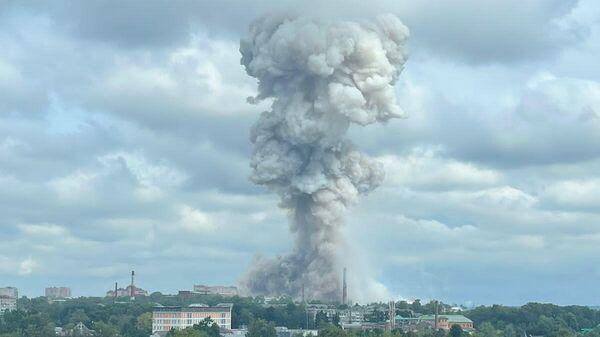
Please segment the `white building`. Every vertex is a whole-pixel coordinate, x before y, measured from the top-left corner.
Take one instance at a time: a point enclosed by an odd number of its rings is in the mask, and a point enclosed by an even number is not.
[[[13,287],[5,287],[0,289],[0,315],[7,311],[17,310],[18,289]]]
[[[4,295],[0,295],[0,316],[4,314],[4,312],[9,311],[16,310],[17,308],[17,299],[15,298]]]
[[[231,318],[232,304],[228,303],[222,303],[212,307],[201,304],[193,304],[188,307],[170,306],[156,306],[153,311],[152,332],[166,332],[172,329],[180,330],[198,324],[208,317],[222,329],[231,329]]]
[[[194,292],[201,294],[211,294],[225,296],[233,296],[238,295],[238,291],[237,287],[233,286],[214,286],[198,285],[194,285]]]
[[[299,329],[289,329],[286,327],[275,327],[277,337],[292,337],[296,336],[309,337],[314,337],[318,336],[318,330],[314,329],[313,330]]]
[[[365,321],[364,316],[364,308],[356,306],[347,309],[339,310],[338,311],[339,318],[341,323],[361,323]]]

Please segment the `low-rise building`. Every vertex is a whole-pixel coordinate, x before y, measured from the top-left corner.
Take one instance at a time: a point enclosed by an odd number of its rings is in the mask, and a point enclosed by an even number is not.
[[[464,330],[468,331],[469,330],[473,330],[474,326],[473,325],[473,321],[466,317],[462,315],[438,315],[438,322],[437,326],[439,330],[440,329],[448,330],[454,325],[458,325]],[[435,315],[424,315],[419,317],[420,320],[435,325]]]
[[[233,286],[214,286],[198,285],[194,285],[193,289],[195,293],[208,295],[209,294],[213,295],[230,296],[234,296],[238,295],[238,291],[237,287]]]
[[[55,335],[58,336],[94,336],[96,335],[94,330],[89,329],[86,325],[81,322],[77,323],[74,327],[70,329],[66,329],[61,327],[55,327]]]
[[[307,329],[289,329],[286,327],[275,327],[277,337],[293,337],[297,336],[308,337],[314,337],[318,336],[318,330],[314,329],[313,330]]]
[[[246,328],[240,328],[242,329],[237,329],[225,330],[221,332],[221,336],[226,337],[245,337],[247,333],[248,332]]]
[[[418,317],[403,317],[398,315],[395,319],[395,326],[405,332],[411,331],[415,332],[416,331],[427,329],[431,329],[435,326],[431,322],[423,321]]]
[[[316,317],[317,313],[322,313],[326,315],[328,319],[332,319],[338,312],[338,311],[335,305],[329,304],[307,304],[306,307],[307,314],[313,318],[313,321]]]
[[[364,316],[364,308],[363,308],[359,306],[355,306],[347,309],[344,309],[338,310],[338,314],[340,319],[340,323],[349,323],[347,324],[356,323],[361,323],[365,321]]]
[[[62,299],[71,298],[71,289],[67,287],[49,287],[45,289],[45,297],[46,297],[50,299]]]
[[[231,330],[231,318],[232,304],[228,303],[222,303],[213,307],[201,304],[193,304],[187,307],[173,306],[158,306],[153,309],[152,330],[153,333],[170,331],[172,329],[180,330],[201,323],[204,319],[209,318],[222,329]]]
[[[395,320],[396,326],[404,331],[414,331],[426,329],[434,329],[436,325],[435,322],[435,315],[421,315],[423,316],[408,318],[406,317],[396,316]],[[447,315],[443,314],[438,316],[437,329],[449,330],[454,325],[460,326],[463,330],[468,331],[474,330],[473,321],[462,315]]]

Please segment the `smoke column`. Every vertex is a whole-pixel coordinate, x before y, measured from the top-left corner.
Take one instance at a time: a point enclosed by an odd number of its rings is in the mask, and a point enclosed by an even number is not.
[[[347,207],[356,202],[358,196],[374,189],[382,182],[384,175],[381,165],[358,151],[345,136],[352,123],[363,126],[402,116],[402,112],[397,105],[393,88],[406,60],[404,47],[409,31],[394,15],[381,15],[372,23],[330,22],[316,19],[268,16],[255,21],[250,27],[250,35],[240,43],[241,61],[248,75],[258,79],[258,95],[248,99],[252,103],[267,99],[272,102],[271,110],[263,112],[251,131],[253,147],[251,180],[276,192],[281,198],[280,207],[290,211],[291,231],[295,236],[295,247],[290,254],[272,259],[257,258],[241,283],[248,292],[257,295],[290,295],[298,298],[304,286],[307,298],[333,300],[340,299],[340,268],[337,262],[336,249],[340,239],[339,231]]]

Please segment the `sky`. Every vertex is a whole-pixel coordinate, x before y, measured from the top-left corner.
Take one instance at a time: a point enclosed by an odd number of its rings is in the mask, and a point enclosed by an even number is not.
[[[286,253],[293,244],[286,214],[277,207],[278,197],[249,181],[251,148],[248,130],[268,104],[250,105],[245,99],[256,94],[256,83],[240,66],[239,41],[255,18],[281,11],[333,20],[367,20],[382,12],[395,14],[410,28],[409,57],[395,90],[399,104],[409,117],[350,131],[353,143],[385,164],[386,178],[382,185],[348,210],[341,253],[346,257],[349,275],[367,272],[375,282],[375,290],[349,286],[350,297],[357,299],[440,299],[445,302],[470,305],[495,303],[517,305],[532,301],[600,306],[600,145],[600,6],[594,0],[500,1],[460,0],[442,1],[274,1],[50,1],[0,1],[0,286],[15,285],[24,296],[40,296],[46,286],[70,286],[75,296],[104,294],[116,281],[126,285],[130,271],[135,268],[139,287],[171,294],[196,284],[236,284],[257,254],[268,256]]]

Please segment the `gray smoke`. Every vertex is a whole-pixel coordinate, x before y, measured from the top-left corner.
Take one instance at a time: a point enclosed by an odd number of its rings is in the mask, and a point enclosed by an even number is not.
[[[307,298],[333,300],[339,298],[340,274],[336,253],[339,240],[339,231],[347,207],[356,201],[358,196],[374,189],[382,182],[384,175],[381,165],[358,151],[345,136],[352,122],[362,126],[402,116],[402,112],[397,105],[393,87],[405,63],[405,44],[409,31],[394,15],[381,15],[373,23],[329,22],[316,19],[267,16],[251,24],[249,36],[240,42],[241,62],[245,67],[247,74],[258,79],[258,96],[249,98],[252,103],[267,99],[272,101],[271,111],[264,111],[251,130],[251,140],[254,146],[251,162],[253,182],[267,186],[281,197],[280,206],[291,213],[291,231],[296,235],[295,248],[290,254],[272,259],[257,258],[245,277],[241,285],[254,295],[289,295],[298,297],[304,285]]]

